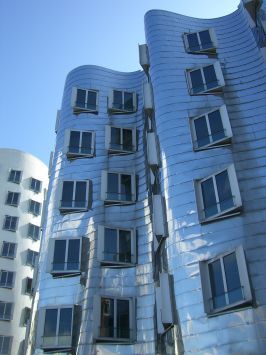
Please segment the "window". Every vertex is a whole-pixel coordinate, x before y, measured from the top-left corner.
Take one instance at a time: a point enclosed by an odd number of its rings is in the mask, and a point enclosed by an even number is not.
[[[8,321],[12,319],[13,307],[13,303],[0,301],[0,320],[8,320]]]
[[[60,211],[64,212],[77,211],[84,211],[88,209],[89,197],[89,181],[63,181],[61,188],[62,188],[60,207]]]
[[[9,336],[0,335],[0,354],[3,355],[10,355],[11,353],[12,340],[13,338]]]
[[[99,224],[98,231],[98,259],[104,264],[112,265],[117,265],[121,264],[123,266],[126,264],[132,264],[136,263],[136,246],[135,231],[128,229],[116,228],[101,226]]]
[[[136,198],[136,190],[135,175],[133,174],[122,173],[102,171],[102,181],[101,194],[102,200],[104,200],[106,204],[115,203],[121,204],[125,204],[135,202]]]
[[[19,203],[20,195],[20,193],[15,192],[11,192],[9,190],[7,196],[6,200],[6,204],[8,205],[17,207]]]
[[[25,307],[23,310],[23,323],[22,321],[23,326],[27,326],[28,323],[30,319],[31,309],[29,307]]]
[[[39,193],[41,190],[41,181],[37,179],[33,178],[31,178],[30,187],[30,189],[37,193]]]
[[[66,153],[68,158],[88,157],[92,157],[94,154],[94,141],[95,135],[93,131],[88,131],[66,130],[65,136],[66,144]]]
[[[34,251],[30,249],[28,249],[27,252],[26,265],[28,265],[34,267],[35,265],[36,260],[38,257],[38,252]]]
[[[16,170],[14,170],[12,169],[9,174],[9,176],[8,181],[11,182],[19,184],[21,180],[22,175],[22,171]]]
[[[117,298],[101,296],[96,296],[94,299],[94,317],[95,335],[96,339],[109,341],[132,341],[134,338],[134,300],[129,298]]]
[[[217,60],[215,63],[198,68],[195,68],[187,70],[188,77],[189,91],[191,95],[198,94],[206,94],[216,92],[221,92],[221,89],[225,84],[220,64]]]
[[[209,147],[214,147],[219,145],[223,145],[230,142],[232,136],[232,132],[229,119],[227,112],[226,106],[224,105],[219,108],[203,114],[199,116],[195,117],[191,119],[191,128],[193,144],[195,150],[205,149]]]
[[[217,42],[214,30],[212,29],[208,29],[193,33],[185,33],[184,36],[185,46],[187,51],[193,53],[214,53],[216,52]]]
[[[109,112],[117,114],[120,113],[131,113],[137,111],[136,94],[135,92],[130,92],[117,90],[113,90],[109,95],[108,100],[108,108]]]
[[[72,93],[72,102],[73,112],[77,114],[84,112],[98,113],[98,91],[89,89],[83,89],[75,87],[74,86]]]
[[[12,288],[14,284],[15,274],[14,272],[3,270],[1,270],[0,273],[0,287],[7,288]]]
[[[5,218],[3,226],[3,229],[6,230],[14,232],[17,230],[18,221],[18,217],[12,216],[10,216],[6,215]]]
[[[27,236],[33,240],[39,240],[40,231],[40,227],[36,225],[29,223],[28,226],[28,232]]]
[[[251,303],[252,298],[244,252],[243,248],[241,246],[232,251],[224,254],[210,260],[200,262],[200,271],[202,284],[205,312],[209,314],[220,312],[232,308],[243,306],[243,304]]]
[[[202,223],[215,219],[232,215],[239,212],[242,205],[236,174],[233,163],[227,168],[201,180],[196,181],[195,184],[196,193],[198,205],[199,218]]]
[[[41,211],[41,203],[38,202],[33,200],[29,200],[29,212],[36,216],[40,215]]]
[[[115,154],[127,154],[136,151],[136,129],[130,128],[119,127],[111,126],[106,126],[106,148],[110,153]]]
[[[16,243],[12,243],[4,241],[3,240],[1,255],[1,257],[5,257],[7,258],[14,259],[16,255]]]
[[[33,279],[28,277],[25,280],[25,294],[30,295],[34,294],[33,293]]]

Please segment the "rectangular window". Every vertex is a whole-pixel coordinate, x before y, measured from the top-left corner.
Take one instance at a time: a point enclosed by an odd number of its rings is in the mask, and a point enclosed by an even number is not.
[[[89,89],[83,89],[74,87],[72,93],[72,102],[73,112],[77,114],[80,113],[84,112],[93,113],[98,113],[98,91]]]
[[[115,228],[102,226],[98,225],[98,258],[102,264],[115,265],[120,265],[131,264],[136,263],[136,245],[135,232],[130,229]]]
[[[16,170],[14,170],[12,169],[9,174],[9,176],[8,181],[11,182],[18,184],[20,183],[22,175],[22,171]]]
[[[221,89],[225,84],[220,64],[217,60],[215,63],[201,67],[187,70],[189,89],[191,95],[200,94],[206,94],[214,92],[221,92]]]
[[[10,216],[6,215],[4,220],[3,229],[6,230],[14,232],[17,230],[18,221],[18,217],[12,216]]]
[[[38,257],[38,252],[34,251],[30,249],[28,249],[27,252],[26,265],[28,265],[34,267],[35,265],[35,263]]]
[[[135,202],[136,198],[136,194],[135,175],[133,174],[121,173],[102,171],[102,199],[108,203],[114,203],[125,204]]]
[[[6,320],[8,321],[12,319],[13,307],[13,303],[8,302],[4,302],[0,301],[0,320]]]
[[[25,307],[23,310],[23,326],[27,326],[28,323],[30,319],[31,309],[29,307]]]
[[[106,149],[107,149],[109,153],[116,154],[127,154],[136,151],[136,129],[132,128],[128,128],[112,126],[106,126]]]
[[[12,340],[13,338],[9,336],[0,335],[0,354],[3,355],[10,355],[11,353]]]
[[[191,53],[214,53],[216,52],[217,42],[214,30],[212,29],[208,29],[193,33],[185,33],[184,36],[185,46],[187,51]]]
[[[232,135],[232,131],[226,107],[225,105],[221,106],[221,107],[193,118],[191,118],[191,129],[194,149],[197,150],[205,149],[211,147],[222,145],[230,143]]]
[[[239,247],[234,251],[230,252],[208,261],[200,262],[200,268],[203,292],[205,308],[206,313],[213,313],[241,306],[245,303],[250,303],[252,298],[248,277],[243,247]]]
[[[37,179],[33,178],[31,178],[30,187],[30,189],[34,191],[35,193],[39,193],[41,190],[41,181]]]
[[[89,187],[89,181],[63,181],[62,186],[62,193],[61,197],[60,210],[65,212],[70,211],[83,211],[88,209]]]
[[[52,266],[51,270],[52,274],[75,274],[80,273],[81,246],[81,239],[51,239],[50,243],[52,243],[51,251],[53,256],[52,261]]]
[[[33,279],[28,277],[25,280],[25,294],[30,295],[34,294],[33,293]]]
[[[92,157],[94,154],[94,139],[95,135],[93,131],[84,131],[70,130],[72,131],[67,130],[65,134],[66,134],[66,153],[69,158],[86,157]]]
[[[109,112],[116,114],[121,113],[131,113],[136,111],[137,110],[136,99],[136,94],[135,92],[131,92],[118,90],[114,90],[109,94],[108,101],[108,106]]]
[[[8,191],[7,197],[6,200],[6,204],[8,205],[17,207],[19,203],[20,195],[20,193],[16,192],[12,192]]]
[[[28,226],[28,232],[27,236],[33,240],[39,240],[40,232],[40,226],[39,226],[29,223]]]
[[[3,241],[1,255],[1,257],[5,257],[7,258],[14,259],[16,255],[16,243],[14,243]]]
[[[15,273],[10,271],[2,270],[0,272],[0,287],[5,288],[13,288],[15,276]]]
[[[41,203],[38,202],[33,200],[29,200],[29,208],[28,212],[31,213],[36,216],[40,215],[41,211]]]

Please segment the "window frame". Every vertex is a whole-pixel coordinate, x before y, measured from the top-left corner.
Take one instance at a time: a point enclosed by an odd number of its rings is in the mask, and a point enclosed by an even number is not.
[[[17,243],[10,242],[4,241],[2,243],[1,254],[0,256],[4,258],[13,259],[15,259],[16,255],[17,247]],[[14,245],[14,256],[10,257],[12,256],[7,255],[3,255],[4,245],[7,244],[8,244],[8,254],[9,252],[10,246],[11,244]]]
[[[224,145],[228,145],[231,143],[231,139],[233,135],[231,127],[230,121],[227,110],[226,105],[221,106],[213,109],[209,111],[205,112],[200,115],[195,116],[190,118],[190,122],[191,134],[193,146],[194,151],[198,151],[203,150],[210,148],[214,148],[218,146]],[[226,136],[223,138],[217,140],[213,140],[212,134],[210,126],[210,120],[209,115],[215,111],[219,111],[224,131],[227,132]],[[210,143],[203,145],[199,147],[197,143],[197,133],[195,125],[195,121],[201,117],[205,117],[205,119],[210,139]]]
[[[13,288],[15,283],[15,279],[16,273],[13,271],[5,270],[1,269],[0,272],[0,288],[12,289]],[[1,284],[2,274],[6,273],[4,274],[6,274],[5,281],[3,284]],[[12,274],[12,279],[11,284],[9,284],[7,283],[9,275],[10,274]]]
[[[224,77],[222,71],[221,66],[219,61],[214,61],[216,62],[206,64],[201,66],[190,68],[186,70],[186,75],[188,87],[189,94],[192,96],[197,95],[207,95],[211,94],[222,93],[222,89],[225,85]],[[212,88],[209,88],[205,85],[207,85],[203,69],[210,66],[213,66],[215,73],[217,81],[217,85]],[[194,92],[194,88],[193,87],[191,78],[190,73],[194,71],[196,71],[200,70],[204,89],[197,92]]]
[[[17,183],[15,184],[20,184],[20,183],[22,179],[22,170],[20,170],[10,169],[8,178],[8,182]],[[12,174],[14,171],[14,179],[11,179]],[[19,177],[19,179],[16,179],[16,177],[18,173],[20,174]]]
[[[39,216],[41,215],[41,211],[42,205],[41,203],[35,200],[31,199],[29,199],[29,203],[28,212],[35,216]],[[36,207],[38,207],[38,211],[36,211]],[[32,208],[33,205],[33,210]]]
[[[199,220],[201,224],[210,222],[216,220],[229,217],[236,215],[240,213],[242,208],[242,202],[235,169],[234,164],[230,165],[208,176],[198,180],[194,180],[194,186],[196,198]],[[225,171],[227,171],[232,196],[234,204],[235,205],[227,209],[218,211],[217,213],[211,216],[207,217],[204,214],[204,202],[201,184],[212,177],[215,194],[216,204],[220,209],[220,202],[219,198],[216,184],[215,177],[216,176]]]
[[[38,179],[31,177],[29,189],[34,192],[36,193],[40,193],[42,189],[42,181]],[[40,184],[39,189],[36,188],[36,184],[39,182]],[[34,183],[34,187],[32,186]]]
[[[5,215],[3,226],[3,230],[14,232],[16,232],[18,227],[18,225],[19,217],[15,216]],[[6,228],[7,219],[10,218],[9,226],[10,227]],[[13,219],[15,219],[15,227],[13,228],[11,228],[11,226],[13,223]]]
[[[113,89],[109,92],[108,99],[108,112],[112,114],[129,114],[137,112],[137,95],[136,91],[121,89]],[[114,93],[115,91],[123,93],[122,94],[122,109],[114,107]],[[129,110],[125,109],[124,104],[125,106],[125,93],[127,93],[132,94],[132,98],[133,104],[132,110]]]
[[[14,304],[15,303],[11,302],[0,301],[0,304],[4,304],[4,309],[3,318],[0,318],[0,321],[11,321],[13,318]],[[6,314],[6,306],[8,305],[11,304],[10,313],[7,318]]]
[[[87,113],[89,113],[98,114],[99,110],[99,91],[94,89],[87,89],[79,87],[73,87],[72,90],[71,101],[71,105],[74,114]],[[87,105],[88,101],[88,92],[92,92],[97,94],[96,95],[95,109],[91,109],[91,108],[77,106],[77,94],[78,90],[82,90],[86,91],[85,100],[85,106]]]
[[[112,155],[119,155],[132,154],[136,152],[137,150],[137,132],[135,127],[127,127],[112,125],[108,125],[106,126],[105,127],[105,147],[109,154]],[[123,142],[124,138],[124,134],[123,131],[126,130],[131,130],[132,134],[132,150],[127,149],[123,149],[124,144]],[[120,143],[118,148],[117,148],[112,147],[111,136],[111,132],[112,128],[119,129],[120,131]],[[120,150],[119,147],[120,147],[122,148]]]
[[[27,249],[26,260],[25,265],[29,266],[33,268],[35,267],[36,261],[37,256],[38,258],[39,253],[36,251],[31,249]],[[29,262],[28,257],[28,256],[30,252],[32,253],[31,262]]]
[[[41,227],[32,223],[28,223],[28,227],[27,236],[28,238],[34,241],[38,241],[40,238]],[[32,235],[30,235],[30,226],[32,226],[33,231]],[[38,235],[36,239],[35,235],[36,234],[35,232],[37,229],[38,227]]]
[[[89,208],[89,202],[90,198],[89,195],[91,191],[90,184],[90,180],[75,180],[67,179],[65,180],[61,180],[58,185],[59,189],[59,200],[58,198],[60,214],[61,213],[65,213],[82,212],[87,211]],[[85,206],[83,207],[77,207],[73,206],[73,205],[75,201],[73,198],[75,195],[76,190],[76,186],[78,182],[85,182],[86,184],[85,202]],[[65,182],[74,182],[72,194],[72,206],[62,206],[62,202],[63,186]]]
[[[8,190],[6,199],[5,204],[9,206],[18,207],[20,200],[21,195],[20,192],[9,191]],[[17,203],[15,203],[13,202],[15,194],[16,196],[17,194]],[[12,194],[11,200],[10,204],[8,201],[9,199],[9,195]]]
[[[0,335],[0,354],[7,355],[11,355],[11,350],[12,346],[13,336]],[[4,343],[5,339],[8,339],[8,352],[3,353],[4,349],[3,349],[4,347]]]
[[[207,28],[199,31],[187,32],[184,33],[183,36],[186,52],[194,54],[198,54],[205,53],[215,54],[216,52],[217,44],[217,40],[215,32],[213,28]],[[211,40],[212,45],[210,48],[204,49],[202,46],[202,44],[199,33],[205,31],[209,31],[209,33]],[[192,50],[189,45],[188,36],[196,33],[200,49],[198,50]]]
[[[66,155],[68,159],[84,158],[89,157],[94,157],[95,153],[95,131],[89,130],[68,129],[67,129],[65,132],[65,142],[64,146]],[[91,133],[91,145],[90,150],[91,148],[91,153],[83,153],[80,151],[81,149],[82,137],[83,133]],[[79,152],[69,152],[70,142],[71,132],[79,132],[80,134],[79,141]]]

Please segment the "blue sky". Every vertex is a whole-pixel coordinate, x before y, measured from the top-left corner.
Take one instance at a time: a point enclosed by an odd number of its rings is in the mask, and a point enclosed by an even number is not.
[[[65,78],[68,72],[79,65],[90,64],[95,64],[123,71],[130,71],[139,70],[138,59],[138,43],[145,43],[143,15],[150,9],[162,9],[195,17],[209,18],[222,16],[236,10],[240,0],[138,0],[132,1],[124,0],[3,0],[0,3],[0,45],[1,51],[0,80],[0,116],[1,120],[0,141],[0,147],[16,148],[33,154],[48,164],[49,154],[53,149],[55,141],[54,127],[56,112],[60,107]]]

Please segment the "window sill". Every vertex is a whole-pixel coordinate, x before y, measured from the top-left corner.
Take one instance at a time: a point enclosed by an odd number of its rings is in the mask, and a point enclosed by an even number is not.
[[[91,113],[96,115],[98,114],[98,110],[97,106],[95,109],[90,109],[79,107],[75,107],[73,108],[73,112],[74,114],[87,113]]]
[[[108,150],[108,154],[111,155],[124,155],[133,154],[137,151],[135,149],[133,150],[128,151],[126,150],[117,150],[109,148]]]
[[[75,277],[81,275],[81,271],[80,270],[66,271],[53,271],[53,269],[50,273],[53,277],[54,278],[60,278]]]
[[[134,340],[130,339],[113,338],[105,337],[95,337],[96,343],[115,344],[134,344]]]
[[[82,208],[68,207],[70,208],[66,207],[59,207],[59,210],[61,214],[76,213],[80,213],[88,211],[88,208],[86,207]]]
[[[213,216],[206,218],[204,218],[200,219],[200,223],[203,224],[214,222],[214,221],[226,218],[232,217],[238,215],[242,212],[242,205],[238,206],[235,206],[232,208],[224,211]]]
[[[194,89],[190,88],[189,93],[191,96],[206,95],[221,94],[223,93],[223,92],[222,88],[224,87],[220,85],[218,86],[217,86],[213,88],[208,89],[197,92],[193,92],[193,90]]]
[[[231,144],[231,140],[232,136],[228,137],[225,137],[225,138],[218,141],[213,142],[206,145],[200,147],[196,147],[194,143],[193,147],[194,151],[199,151],[211,149],[217,148],[225,146],[230,146]]]
[[[136,265],[136,263],[125,262],[116,262],[101,260],[100,262],[102,267],[105,268],[128,268],[135,267]]]
[[[134,108],[131,110],[120,109],[114,108],[109,108],[108,111],[109,114],[130,114],[138,112],[136,111],[138,110]]]
[[[72,160],[82,158],[93,158],[94,156],[94,152],[88,154],[78,153],[68,153],[66,154],[67,158],[67,159]]]
[[[107,206],[118,205],[116,206],[124,205],[128,205],[135,204],[136,202],[135,200],[127,201],[111,200],[104,200],[104,204]]]
[[[235,312],[243,310],[250,308],[250,309],[253,308],[252,304],[252,300],[242,300],[244,301],[237,302],[216,310],[214,310],[207,314],[207,317],[210,318],[218,316]]]

